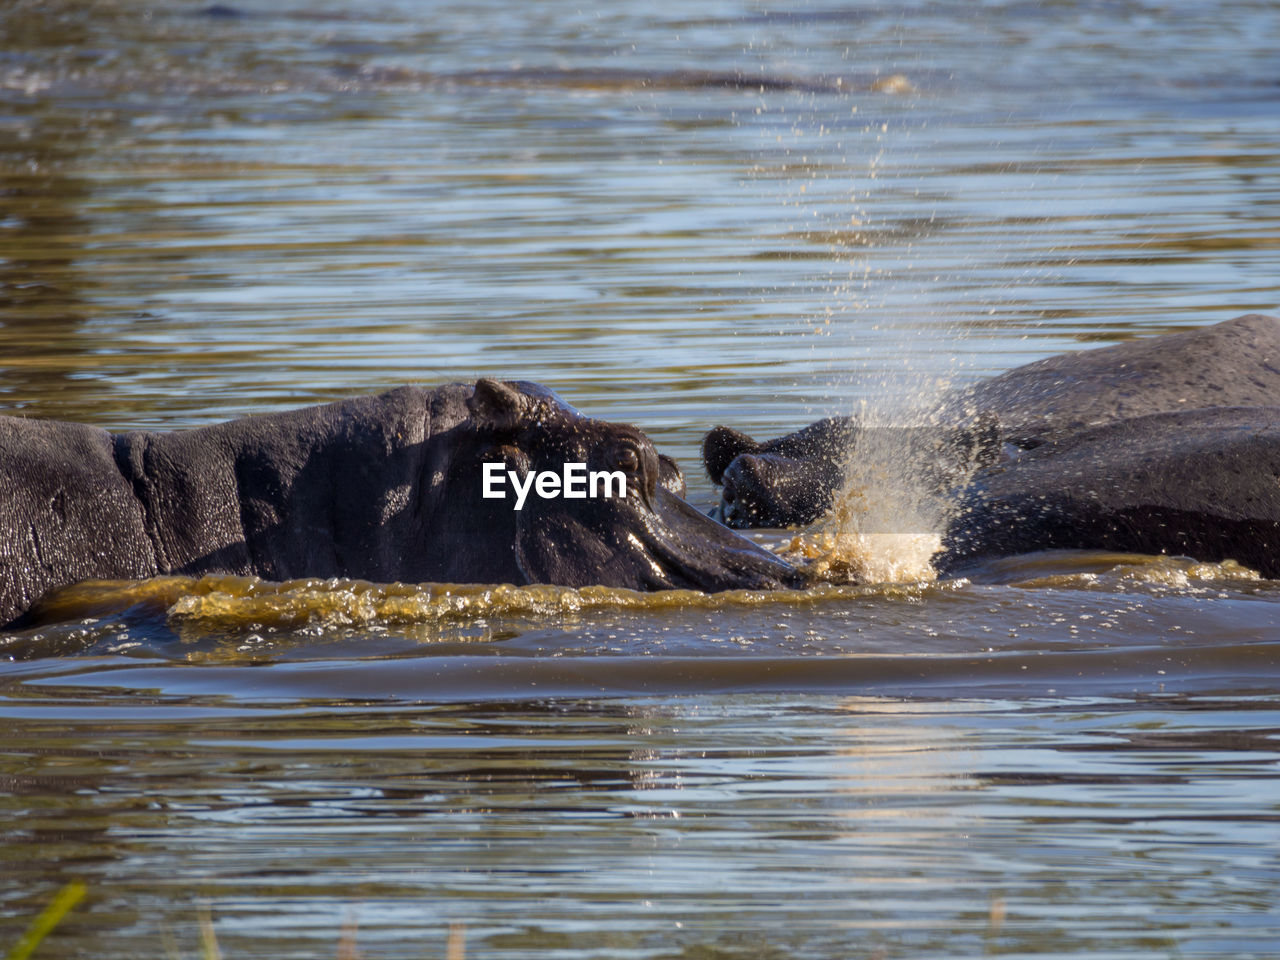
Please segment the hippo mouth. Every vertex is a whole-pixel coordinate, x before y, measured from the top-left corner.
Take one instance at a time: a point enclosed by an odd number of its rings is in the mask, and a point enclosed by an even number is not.
[[[691,589],[709,592],[737,589],[763,590],[805,587],[805,577],[792,565],[706,516],[665,488],[659,487],[642,500],[599,501],[592,511],[525,510],[518,521],[516,556],[521,571],[531,583],[549,583],[573,587],[600,585],[646,590]]]

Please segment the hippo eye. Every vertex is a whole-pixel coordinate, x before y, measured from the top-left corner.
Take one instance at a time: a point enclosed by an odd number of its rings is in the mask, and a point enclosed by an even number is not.
[[[521,450],[513,445],[503,445],[495,445],[488,447],[486,452],[482,459],[505,463],[508,468],[527,472],[530,464],[529,457]]]
[[[625,446],[618,452],[617,459],[617,468],[629,474],[634,474],[638,472],[640,468],[641,462],[639,451],[630,446]]]

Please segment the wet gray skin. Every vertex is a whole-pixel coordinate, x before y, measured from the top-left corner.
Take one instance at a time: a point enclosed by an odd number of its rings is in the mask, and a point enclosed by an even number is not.
[[[80,424],[0,416],[0,623],[12,621],[49,589],[85,580],[222,572],[282,580],[303,577],[349,577],[376,581],[591,584],[647,590],[682,587],[706,590],[799,586],[800,578],[791,566],[687,506],[679,468],[634,427],[586,418],[542,386],[481,379],[475,386],[406,387],[380,395],[172,433],[135,432],[116,435]],[[625,498],[542,499],[532,490],[519,511],[513,500],[482,497],[484,462],[501,462],[505,469],[562,472],[565,462],[584,462],[589,470],[624,471],[628,482]]]
[[[989,558],[1049,549],[1092,549],[1187,556],[1203,561],[1235,560],[1271,579],[1280,576],[1280,406],[1233,406],[1171,411],[1125,419],[1052,438],[1023,454],[981,473],[961,495],[936,564],[944,572],[955,572]]]

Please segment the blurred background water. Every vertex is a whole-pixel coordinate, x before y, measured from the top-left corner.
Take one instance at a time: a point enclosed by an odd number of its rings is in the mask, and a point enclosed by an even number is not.
[[[687,467],[695,503],[712,496],[695,463],[698,438],[714,422],[773,436],[827,413],[894,405],[1061,350],[1280,309],[1280,9],[1270,2],[690,3],[331,2],[218,5],[10,0],[0,23],[0,410],[113,427],[179,428],[393,387],[507,375],[547,383],[588,414],[637,423]],[[989,570],[985,581],[847,592],[796,604],[500,605],[481,615],[404,624],[371,619],[230,628],[180,622],[154,606],[82,618],[50,634],[4,638],[13,661],[0,670],[0,947],[7,947],[63,881],[83,877],[91,893],[39,955],[117,957],[193,952],[202,898],[227,956],[331,956],[350,921],[364,956],[443,956],[451,923],[468,957],[1272,957],[1280,955],[1277,758],[1280,596],[1274,583],[1173,560],[1056,557]]]

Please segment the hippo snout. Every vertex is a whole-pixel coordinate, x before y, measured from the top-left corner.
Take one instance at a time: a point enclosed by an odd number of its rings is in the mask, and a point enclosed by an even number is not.
[[[812,523],[829,510],[843,481],[843,472],[838,464],[822,461],[815,462],[768,453],[738,455],[725,470],[718,517],[725,525],[737,529],[786,526]]]

